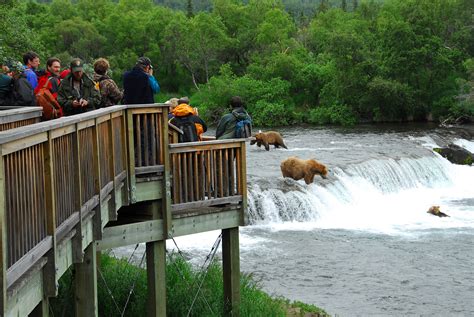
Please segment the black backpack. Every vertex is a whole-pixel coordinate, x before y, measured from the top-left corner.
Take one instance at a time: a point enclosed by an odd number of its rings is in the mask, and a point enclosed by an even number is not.
[[[179,143],[188,142],[195,142],[199,140],[198,137],[196,128],[195,123],[189,118],[192,116],[186,116],[184,117],[175,117],[173,121],[178,128],[184,132],[182,134],[178,132],[178,141]]]
[[[33,89],[31,85],[26,78],[22,76],[18,78],[13,78],[12,83],[12,90],[11,97],[12,105],[19,106],[36,106],[36,100],[35,95]]]

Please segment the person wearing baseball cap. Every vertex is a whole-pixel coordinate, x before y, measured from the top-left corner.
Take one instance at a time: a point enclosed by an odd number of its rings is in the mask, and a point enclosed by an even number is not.
[[[72,115],[82,113],[93,110],[99,107],[100,103],[100,94],[95,84],[83,71],[83,60],[76,58],[71,61],[70,66],[71,71],[61,82],[58,92],[58,102],[63,108],[66,115]]]
[[[154,103],[154,94],[159,92],[160,88],[158,83],[153,74],[153,67],[151,61],[148,57],[143,56],[138,58],[136,63],[132,70],[125,72],[123,76],[124,98],[124,104],[150,104]]]

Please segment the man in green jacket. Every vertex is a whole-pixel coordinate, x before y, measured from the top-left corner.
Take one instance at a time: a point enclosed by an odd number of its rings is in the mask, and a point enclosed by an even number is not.
[[[99,107],[101,99],[98,85],[83,72],[83,62],[79,59],[72,59],[70,66],[71,72],[61,82],[58,92],[58,102],[63,107],[64,115],[73,115],[93,110]]]
[[[247,112],[246,112],[244,108],[244,104],[239,96],[235,96],[231,98],[230,103],[232,107],[232,111],[221,118],[218,124],[216,132],[216,139],[246,138],[251,136],[251,119]]]

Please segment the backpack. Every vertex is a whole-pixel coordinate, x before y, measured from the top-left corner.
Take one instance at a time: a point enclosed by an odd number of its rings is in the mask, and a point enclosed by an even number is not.
[[[234,137],[237,138],[246,138],[251,137],[251,120],[247,119],[243,119],[245,120],[240,120],[236,122]]]
[[[14,77],[12,80],[11,103],[12,106],[28,106],[32,107],[36,106],[36,102],[34,93],[31,85],[28,81],[23,75],[19,77]]]
[[[191,119],[190,121],[190,116],[185,116],[187,117],[175,117],[173,121],[177,127],[183,131],[183,134],[179,133],[178,136],[178,141],[179,143],[188,142],[195,142],[199,140],[195,124]]]
[[[49,77],[44,86],[40,89],[36,95],[36,102],[38,106],[43,108],[43,115],[42,120],[49,120],[59,118],[63,116],[62,108],[61,107],[50,91],[47,87],[50,81]]]

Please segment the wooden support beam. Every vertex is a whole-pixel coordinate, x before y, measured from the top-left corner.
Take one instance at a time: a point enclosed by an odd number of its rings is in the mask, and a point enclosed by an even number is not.
[[[7,260],[7,255],[8,251],[7,246],[7,237],[6,200],[5,171],[3,161],[3,156],[0,155],[0,271],[0,290],[1,294],[0,301],[0,316],[4,316],[7,308],[7,280],[6,275],[8,267]],[[0,153],[2,152],[0,146]]]
[[[47,297],[41,301],[29,315],[29,317],[48,317],[49,315],[49,301]]]
[[[76,226],[75,225],[76,234],[73,238],[72,242],[73,248],[73,259],[74,263],[79,263],[83,261],[84,253],[83,254],[82,241],[83,236],[82,229],[82,205],[83,197],[84,193],[82,191],[81,180],[82,170],[80,152],[81,154],[81,147],[79,133],[80,133],[79,129],[78,124],[75,124],[76,131],[73,136],[73,154],[75,166],[74,183],[76,187],[76,194],[74,206],[76,211],[78,211],[78,222]]]
[[[224,292],[224,316],[239,316],[240,294],[240,270],[239,247],[239,228],[222,229],[222,250],[223,270]]]
[[[146,243],[147,276],[148,286],[148,316],[153,317],[166,316],[166,240]]]
[[[129,188],[129,199],[130,203],[134,203],[137,201],[136,196],[136,187],[135,164],[135,152],[134,131],[133,114],[132,110],[127,110],[126,122],[127,136],[127,157]]]
[[[247,181],[246,160],[246,143],[244,142],[242,143],[241,144],[241,157],[240,161],[241,163],[241,167],[240,169],[241,175],[240,175],[236,177],[240,177],[241,181],[241,189],[242,201],[240,219],[240,225],[244,227],[245,216],[247,208]]]
[[[75,312],[77,317],[89,317],[98,316],[97,280],[97,271],[96,248],[95,243],[91,243],[85,250],[84,259],[84,263],[75,264],[75,269],[76,273],[75,280]]]
[[[45,177],[46,228],[47,235],[52,237],[52,247],[46,256],[48,260],[44,269],[44,291],[47,296],[54,297],[58,295],[58,279],[56,265],[57,260],[56,239],[56,192],[54,184],[54,167],[53,162],[54,158],[53,151],[53,143],[52,132],[48,131],[48,140],[44,145],[44,155]]]
[[[102,206],[101,208],[103,198],[101,192],[102,186],[101,182],[100,163],[99,134],[100,134],[98,122],[96,118],[93,134],[93,152],[94,156],[93,161],[94,170],[92,174],[95,179],[94,184],[94,189],[95,194],[99,195],[99,203],[95,210],[94,221],[94,239],[99,241],[102,237]]]
[[[164,169],[163,174],[163,182],[164,194],[162,198],[162,204],[163,222],[164,226],[163,228],[166,238],[172,227],[171,199],[171,182],[170,157],[169,148],[168,125],[168,108],[164,107],[162,110],[162,118],[161,144],[163,144],[162,149],[164,151],[163,160]]]

